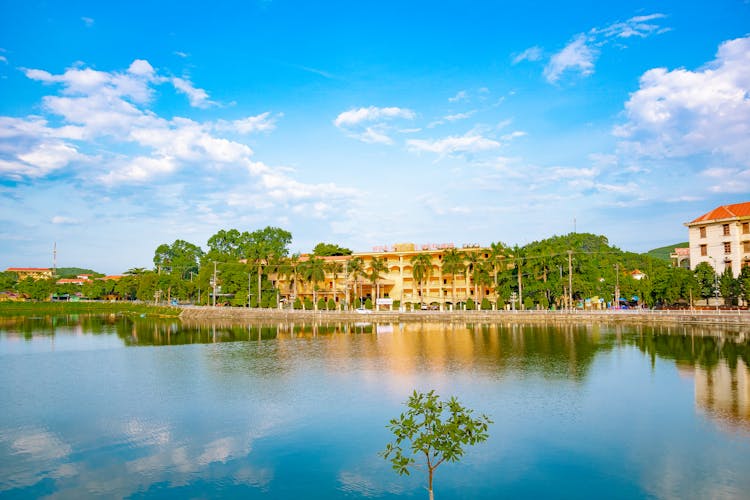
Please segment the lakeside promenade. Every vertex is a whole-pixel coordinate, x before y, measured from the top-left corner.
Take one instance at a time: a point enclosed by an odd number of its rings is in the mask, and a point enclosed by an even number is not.
[[[256,309],[224,307],[196,306],[184,308],[180,315],[181,319],[196,321],[207,320],[219,320],[239,323],[249,321],[287,321],[291,322],[320,321],[346,321],[384,323],[420,322],[497,323],[609,323],[733,326],[750,332],[750,311],[736,310],[710,310],[696,309],[674,310],[616,310],[594,311],[564,310],[468,311],[371,311],[364,313],[353,311],[332,311]]]

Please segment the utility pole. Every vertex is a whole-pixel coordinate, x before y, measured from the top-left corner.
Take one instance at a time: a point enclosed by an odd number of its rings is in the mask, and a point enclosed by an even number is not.
[[[248,272],[248,308],[251,308],[251,283],[252,271]]]
[[[517,261],[518,275],[518,285],[519,305],[518,309],[521,310],[524,308],[523,305],[522,282],[522,276],[521,261],[520,257]]]
[[[259,260],[258,265],[258,294],[257,305],[259,309],[261,306],[261,300],[262,296],[261,292],[262,286],[262,260]]]
[[[572,298],[573,294],[572,293],[572,256],[573,250],[567,250],[568,256],[568,299],[569,309],[573,310],[572,303],[573,305]]]
[[[615,306],[618,310],[619,308],[619,299],[620,295],[619,290],[619,263],[616,263],[615,268],[616,266],[616,277],[615,298]]]

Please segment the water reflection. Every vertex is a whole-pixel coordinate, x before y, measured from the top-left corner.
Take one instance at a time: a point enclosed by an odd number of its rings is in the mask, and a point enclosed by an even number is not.
[[[560,486],[561,496],[604,496],[614,491],[625,497],[731,496],[750,487],[742,468],[750,457],[747,440],[733,440],[729,430],[750,430],[750,345],[744,337],[721,330],[611,325],[554,325],[415,323],[391,324],[324,322],[320,323],[200,324],[146,317],[82,316],[0,319],[0,356],[6,375],[0,381],[0,398],[5,404],[0,416],[0,495],[89,497],[185,496],[306,497],[313,490],[328,498],[422,496],[422,477],[398,478],[376,453],[388,439],[384,426],[413,388],[437,388],[442,395],[457,394],[471,406],[490,413],[498,423],[489,442],[459,466],[440,472],[442,498],[546,496],[540,485]],[[702,425],[704,414],[722,427]]]
[[[651,356],[653,362],[656,357],[673,360],[681,374],[694,379],[696,408],[721,425],[733,430],[750,431],[750,343],[744,341],[742,336],[713,331],[707,328],[693,328],[676,332],[659,329],[647,335],[633,337],[632,341],[642,351]]]

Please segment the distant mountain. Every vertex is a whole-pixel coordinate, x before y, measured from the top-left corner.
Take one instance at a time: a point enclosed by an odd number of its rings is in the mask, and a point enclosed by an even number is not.
[[[661,260],[670,261],[670,254],[673,253],[675,248],[684,247],[688,247],[690,243],[686,242],[681,242],[683,243],[678,243],[650,250],[645,254],[650,256]]]

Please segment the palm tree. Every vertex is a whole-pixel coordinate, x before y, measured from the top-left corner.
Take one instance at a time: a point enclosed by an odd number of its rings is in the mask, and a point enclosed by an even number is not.
[[[444,253],[442,268],[443,272],[451,275],[452,283],[452,307],[455,308],[455,278],[457,274],[463,274],[465,271],[465,265],[463,253],[455,249],[449,249]]]
[[[498,282],[498,269],[505,259],[507,252],[507,248],[505,244],[501,242],[494,243],[491,243],[490,248],[489,261],[492,267],[493,281],[496,297],[497,296]]]
[[[518,299],[519,309],[523,309],[523,293],[522,270],[523,259],[522,252],[522,248],[517,245],[513,246],[513,256],[516,263],[517,270],[518,290]]]
[[[376,287],[375,304],[376,304],[379,297],[379,282],[381,273],[388,271],[387,260],[384,258],[373,257],[369,264],[370,272],[368,276],[374,287]],[[377,309],[377,305],[375,308]]]
[[[313,306],[315,310],[317,307],[317,298],[318,282],[325,280],[324,260],[317,257],[311,256],[308,260],[303,262],[300,267],[302,267],[301,272],[303,279],[313,284]]]
[[[333,292],[334,302],[336,301],[337,295],[337,282],[338,274],[342,272],[343,268],[342,264],[336,261],[329,261],[324,264],[324,270],[329,273],[333,275]]]
[[[432,273],[432,256],[426,253],[420,253],[413,256],[410,260],[412,267],[412,273],[413,279],[419,283],[420,289],[420,302],[423,307],[424,305],[424,282],[425,280],[429,281]]]
[[[289,279],[289,285],[288,292],[291,297],[297,298],[297,281],[299,277],[299,272],[298,268],[299,264],[299,254],[294,254],[289,257],[282,259],[279,270],[280,274]]]
[[[474,251],[466,254],[466,259],[468,262],[466,283],[468,288],[470,280],[474,285],[474,291],[475,301],[478,301],[479,296],[478,289],[478,277],[483,271],[483,266],[484,260],[480,252]]]
[[[353,257],[348,263],[347,268],[348,272],[354,279],[354,290],[357,295],[357,299],[361,299],[362,290],[361,289],[361,281],[360,284],[360,289],[358,295],[356,291],[357,287],[357,283],[361,277],[365,275],[364,266],[364,260],[360,257]]]

